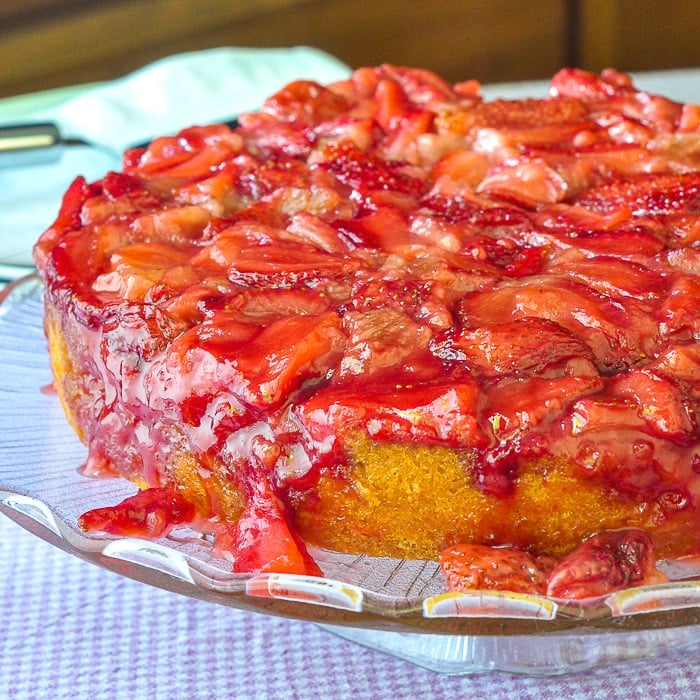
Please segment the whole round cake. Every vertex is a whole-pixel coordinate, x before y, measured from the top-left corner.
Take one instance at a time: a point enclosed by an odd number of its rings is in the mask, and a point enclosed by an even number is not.
[[[235,571],[321,574],[306,545],[371,555],[441,560],[449,587],[506,588],[574,598],[663,579],[654,562],[700,552],[700,436],[696,413],[700,386],[700,108],[637,90],[627,75],[609,69],[598,75],[570,68],[555,74],[547,98],[484,101],[476,81],[450,85],[429,71],[385,66],[355,70],[349,79],[327,86],[299,80],[271,96],[256,113],[240,115],[238,127],[196,126],[125,153],[122,172],[111,172],[98,182],[73,181],[56,221],[35,245],[35,261],[45,285],[46,328],[56,387],[70,422],[89,448],[86,475],[122,475],[141,489],[132,500],[84,514],[84,529],[159,536],[181,522],[213,535],[216,548],[230,556]]]

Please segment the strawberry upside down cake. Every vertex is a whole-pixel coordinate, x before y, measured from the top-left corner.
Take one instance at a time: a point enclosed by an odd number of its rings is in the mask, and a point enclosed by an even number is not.
[[[184,522],[212,535],[216,549],[229,555],[235,571],[321,574],[306,545],[379,556],[440,559],[448,586],[522,590],[581,598],[625,586],[664,580],[655,561],[700,552],[700,436],[696,411],[700,393],[700,109],[638,90],[627,76],[609,69],[598,75],[567,68],[553,77],[547,98],[485,101],[475,81],[450,85],[429,71],[385,66],[357,69],[347,80],[326,86],[299,80],[271,96],[256,113],[240,115],[238,127],[196,126],[125,153],[122,169],[94,183],[76,178],[55,221],[37,243],[34,256],[45,285],[45,322],[55,383],[70,422],[89,448],[86,475],[122,475],[141,489],[127,502],[84,514],[84,529],[157,536]]]

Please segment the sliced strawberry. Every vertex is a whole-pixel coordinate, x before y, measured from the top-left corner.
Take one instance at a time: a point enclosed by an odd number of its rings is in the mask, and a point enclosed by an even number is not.
[[[569,197],[572,198],[581,191],[600,184],[614,177],[631,176],[668,171],[669,162],[656,151],[629,141],[620,143],[615,141],[601,140],[604,136],[598,135],[591,144],[570,146],[556,144],[527,149],[526,157],[538,157],[543,159],[560,173],[566,180],[569,185]]]
[[[693,343],[668,343],[661,351],[653,363],[648,366],[649,370],[669,377],[676,381],[680,381],[697,388],[700,384],[700,345]]]
[[[328,295],[319,294],[319,288],[311,289],[300,287],[269,289],[253,287],[245,289],[231,298],[226,306],[232,317],[238,317],[242,322],[254,323],[261,326],[267,326],[289,316],[296,316],[319,315],[330,310],[331,306],[331,301]]]
[[[431,332],[426,325],[418,324],[405,314],[397,310],[384,308],[361,313],[351,311],[343,314],[343,329],[349,337],[344,354],[339,366],[337,378],[342,379],[347,376],[361,375],[365,377],[378,374],[383,370],[404,366],[409,358],[426,349]]]
[[[243,144],[241,137],[233,132],[225,125],[213,125],[205,127],[190,127],[171,137],[161,137],[154,140],[143,153],[135,166],[126,171],[130,174],[142,173],[151,176],[155,175],[187,179],[200,178],[209,174],[223,162],[232,158],[240,152]]]
[[[133,300],[142,299],[148,292],[153,293],[153,286],[164,282],[170,291],[182,290],[200,281],[199,275],[189,266],[192,251],[167,243],[156,240],[150,243],[135,243],[121,247],[110,258],[111,271],[97,276],[93,284],[93,289],[98,292],[114,293],[125,299]]]
[[[513,205],[498,203],[472,195],[432,192],[421,200],[422,204],[449,220],[453,222],[474,224],[479,226],[486,235],[492,229],[504,232],[510,227],[532,226],[529,214]]]
[[[412,105],[427,109],[432,109],[445,103],[454,101],[455,95],[451,86],[445,81],[433,72],[425,69],[410,67],[401,67],[385,64],[375,69],[380,79],[387,78],[400,86]]]
[[[568,184],[562,176],[542,159],[529,158],[515,163],[509,162],[504,165],[497,166],[489,171],[476,190],[482,192],[514,202],[526,207],[534,209],[539,205],[555,203],[564,200],[568,194]]]
[[[656,568],[655,548],[648,534],[635,528],[614,531],[605,531],[591,537],[560,562],[550,573],[547,585],[547,595],[557,598],[574,599],[584,599],[608,594],[626,588],[665,582],[668,578]]]
[[[276,120],[293,124],[299,127],[312,126],[336,117],[345,111],[348,105],[346,99],[341,95],[313,81],[307,80],[298,80],[290,83],[273,95],[265,100],[260,110],[263,114],[270,115]]]
[[[627,207],[634,216],[656,216],[682,212],[697,213],[700,209],[700,173],[662,173],[641,175],[613,181],[591,189],[575,198],[574,203],[594,211],[608,212],[617,207]]]
[[[320,280],[339,279],[350,276],[362,266],[361,259],[338,252],[327,252],[307,243],[299,242],[298,237],[279,228],[247,220],[233,225],[216,234],[212,242],[192,258],[192,266],[202,268],[212,274],[225,274],[232,281],[243,286],[287,287],[302,284],[316,285]]]
[[[539,561],[526,551],[507,547],[492,547],[474,544],[459,544],[441,550],[439,563],[449,591],[492,590],[531,594],[544,594],[547,588],[548,566],[546,560]]]
[[[391,387],[372,382],[326,387],[297,407],[296,412],[320,451],[328,452],[330,441],[363,429],[375,440],[439,443],[459,447],[484,446],[484,436],[477,420],[477,407],[479,400],[479,386],[474,382],[465,378],[449,383],[402,384]]]
[[[330,172],[343,184],[347,186],[361,198],[366,197],[372,190],[389,190],[407,194],[420,195],[424,189],[424,185],[421,180],[407,173],[402,162],[386,161],[375,155],[365,153],[352,144],[346,142],[339,144],[329,144],[324,150],[324,159],[319,165]]]
[[[307,188],[310,183],[310,175],[303,162],[291,157],[284,157],[262,160],[246,154],[238,157],[225,165],[222,171],[228,173],[237,192],[248,200],[257,200],[276,191],[279,187],[288,187]],[[205,183],[200,183],[200,188]]]
[[[288,241],[278,241],[273,244],[254,246],[242,246],[237,252],[228,269],[228,275],[232,281],[251,286],[261,284],[271,287],[289,286],[304,283],[314,284],[323,279],[339,279],[350,275],[361,267],[360,261],[347,256],[323,252],[314,247]]]
[[[401,160],[414,164],[420,164],[423,154],[421,150],[421,137],[430,132],[433,124],[434,116],[431,112],[415,110],[395,117],[391,121],[387,134],[378,145],[379,151],[386,160],[391,161]]]
[[[307,379],[324,377],[340,358],[346,339],[339,329],[340,319],[335,313],[329,312],[318,316],[291,316],[275,322],[265,328],[252,340],[236,350],[234,363],[244,378],[245,386],[245,399],[257,405],[276,405]]]
[[[447,292],[439,282],[401,274],[400,276],[363,279],[357,279],[350,298],[342,307],[361,312],[367,312],[380,309],[393,309],[407,314],[414,320],[427,323],[434,328],[443,328],[452,325],[452,316],[448,307]]]
[[[63,196],[61,206],[56,220],[52,228],[64,230],[71,230],[80,226],[81,221],[80,216],[81,209],[86,200],[97,192],[94,186],[88,184],[82,176],[75,178]]]
[[[578,99],[563,97],[540,99],[516,99],[510,100],[500,99],[469,105],[465,108],[449,108],[438,115],[438,124],[449,131],[466,134],[484,128],[498,134],[500,144],[555,143],[569,140],[573,134],[591,124],[586,106]]]
[[[632,369],[615,377],[609,384],[609,391],[614,396],[621,397],[634,402],[639,413],[653,434],[666,438],[678,440],[686,440],[693,437],[698,438],[698,430],[691,406],[686,402],[678,386],[669,379],[659,375],[646,369]]]
[[[676,340],[689,340],[700,336],[700,307],[697,302],[700,297],[700,279],[693,276],[679,276],[673,281],[668,294],[657,311],[659,322],[659,329],[664,337]]]
[[[651,127],[655,130],[669,132],[675,130],[681,121],[684,106],[664,97],[637,90],[629,76],[608,67],[598,75],[578,69],[565,69],[556,74],[551,81],[550,94],[579,98],[593,109],[609,111],[617,115],[621,114]]]
[[[532,214],[539,227],[539,236],[546,236],[556,247],[568,249],[572,248],[585,254],[618,256],[622,258],[642,261],[662,251],[666,246],[656,234],[656,229],[647,225],[648,220],[642,225],[638,225],[626,207],[616,210],[609,216],[574,206],[559,209],[557,204]]]
[[[482,421],[489,426],[494,436],[500,441],[515,435],[535,431],[540,426],[547,426],[565,413],[571,405],[582,397],[597,392],[602,386],[602,380],[595,374],[576,376],[562,376],[550,378],[532,377],[522,379],[509,377],[502,379],[489,391],[480,412]]]
[[[312,148],[313,134],[311,129],[302,128],[290,122],[278,121],[273,115],[258,112],[257,113],[240,115],[239,120],[240,125],[237,129],[237,134],[242,138],[247,152],[264,162],[271,160],[304,159],[310,154]]]
[[[94,509],[82,514],[78,520],[79,527],[87,532],[104,532],[123,537],[139,537],[156,539],[165,536],[173,526],[190,523],[195,515],[194,506],[176,492],[166,488],[150,488],[140,491],[135,495],[127,498],[115,506]]]
[[[233,556],[233,572],[254,574],[263,573],[280,573],[313,576],[323,576],[322,572],[295,531],[283,504],[270,487],[264,474],[259,474],[247,487],[247,499],[244,511],[236,523],[216,536],[214,548]]]
[[[514,319],[536,317],[553,321],[572,333],[592,349],[598,365],[604,372],[622,368],[654,353],[659,343],[657,324],[640,303],[630,299],[624,308],[604,295],[596,293],[588,286],[565,280],[556,280],[544,276],[537,278],[527,278],[502,284],[493,289],[464,296],[458,311],[462,324],[471,327],[502,323]]]
[[[376,109],[375,118],[381,127],[386,131],[390,130],[394,121],[402,117],[405,113],[409,111],[411,106],[407,96],[401,87],[396,81],[382,77],[378,81],[375,90],[374,96]]]
[[[309,381],[322,382],[342,356],[345,338],[340,329],[340,319],[333,311],[315,316],[290,316],[276,320],[264,328],[249,322],[240,322],[240,314],[226,309],[213,314],[202,323],[179,335],[172,344],[165,361],[169,367],[176,367],[188,379],[179,385],[168,383],[167,377],[159,373],[149,376],[149,390],[158,397],[162,394],[163,402],[167,407],[169,401],[182,401],[192,396],[212,396],[220,391],[226,396],[231,395],[248,407],[253,406],[270,411]]]
[[[490,378],[510,374],[525,376],[542,373],[547,367],[561,373],[565,370],[567,361],[572,359],[593,361],[590,348],[570,332],[553,322],[546,319],[531,317],[513,321],[469,329],[453,327],[435,337],[430,344],[431,352],[443,360],[463,362],[480,375]]]
[[[466,149],[449,149],[447,153],[441,154],[439,158],[435,160],[430,172],[430,182],[443,182],[453,188],[456,184],[473,189],[480,183],[487,173],[490,163],[486,154]],[[445,205],[452,199],[445,197]]]
[[[505,377],[488,390],[479,411],[479,420],[486,434],[490,436],[489,447],[481,451],[472,471],[474,485],[485,493],[504,498],[511,493],[522,464],[552,451],[551,432],[576,398],[598,391],[602,385],[599,377],[588,368],[588,375],[547,378],[535,377],[523,378]]]
[[[633,90],[632,81],[630,77],[612,69],[606,69],[599,75],[581,69],[571,68],[565,68],[556,73],[550,81],[550,94],[588,101],[603,101],[613,96],[628,93]]]
[[[656,498],[663,489],[675,480],[674,471],[680,472],[687,468],[687,457],[654,435],[634,401],[610,396],[603,393],[580,398],[571,406],[568,413],[560,421],[561,432],[557,432],[550,444],[551,454],[575,464],[590,478],[610,486],[618,493],[630,496],[636,501],[649,502]]]
[[[402,248],[410,243],[408,221],[399,209],[393,206],[382,206],[355,219],[340,219],[333,223],[343,239],[353,248],[373,248],[384,251],[390,251]]]
[[[559,255],[552,258],[544,268],[546,272],[555,275],[563,275],[584,283],[596,291],[612,298],[622,298],[629,297],[641,300],[657,301],[667,293],[669,276],[633,261],[622,260],[615,256],[603,255],[598,256],[568,255]]]
[[[122,203],[126,200],[132,205],[135,210],[150,210],[162,204],[161,196],[147,188],[145,180],[123,172],[118,173],[112,171],[107,173],[100,182],[103,194],[113,201]]]

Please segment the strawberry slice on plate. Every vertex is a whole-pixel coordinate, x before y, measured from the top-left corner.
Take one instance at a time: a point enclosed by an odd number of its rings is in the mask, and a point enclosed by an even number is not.
[[[507,547],[493,547],[475,544],[459,544],[441,550],[439,563],[446,580],[448,591],[488,590],[505,591],[532,594],[542,594],[546,593],[548,560],[544,559],[539,560],[526,551]]]
[[[625,529],[616,531],[605,531],[591,537],[584,542],[557,565],[550,574],[547,586],[547,595],[558,598],[575,599],[591,598],[634,586],[648,585],[667,581],[667,577],[656,568],[655,548],[649,536],[644,531],[636,529]]]

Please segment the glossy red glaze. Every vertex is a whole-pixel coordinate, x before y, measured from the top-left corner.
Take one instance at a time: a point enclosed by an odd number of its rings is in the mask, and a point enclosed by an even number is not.
[[[269,99],[257,114],[241,115],[240,128],[194,127],[126,154],[124,169],[90,185],[78,178],[67,192],[61,212],[36,246],[36,259],[52,305],[87,328],[76,362],[104,386],[99,409],[85,428],[91,453],[87,471],[108,467],[160,487],[163,456],[174,438],[206,464],[223,460],[251,500],[235,533],[219,534],[238,554],[237,567],[264,571],[267,557],[286,570],[312,568],[285,512],[290,489],[315,484],[323,470],[344,460],[344,437],[362,430],[374,440],[459,448],[474,459],[473,484],[497,498],[507,497],[526,459],[565,459],[587,477],[638,500],[640,509],[654,504],[657,519],[671,518],[680,510],[699,509],[698,428],[700,305],[700,266],[693,249],[700,236],[697,134],[687,128],[682,105],[637,91],[627,77],[610,70],[599,76],[568,70],[555,76],[548,99],[483,102],[474,87],[450,86],[428,72],[383,66],[356,71],[349,80],[326,87],[300,80]],[[249,442],[260,434],[277,449],[262,471]],[[119,446],[131,455],[127,466],[108,462]],[[259,532],[263,542],[249,547],[250,532]],[[279,535],[283,551],[269,546]]]

